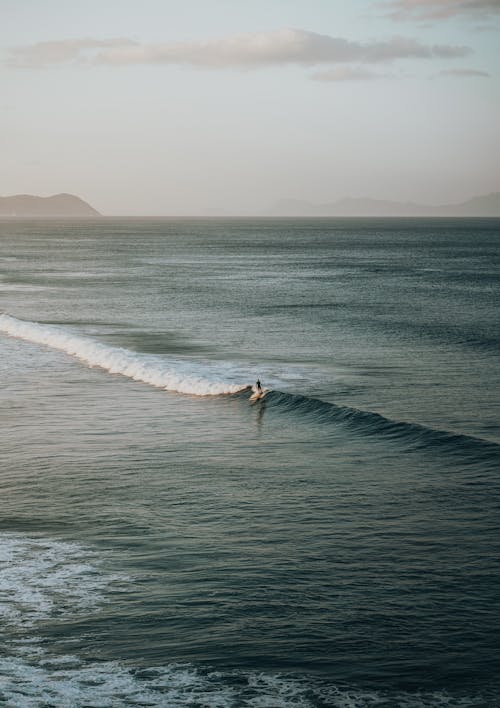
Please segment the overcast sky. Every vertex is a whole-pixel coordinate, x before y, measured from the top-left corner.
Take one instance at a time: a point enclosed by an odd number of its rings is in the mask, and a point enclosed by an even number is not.
[[[261,212],[281,197],[326,202],[349,196],[441,203],[458,202],[477,194],[500,191],[500,0],[173,0],[0,0],[0,195],[26,193],[44,195],[62,192],[76,193],[104,214],[201,214],[221,209],[231,213]]]

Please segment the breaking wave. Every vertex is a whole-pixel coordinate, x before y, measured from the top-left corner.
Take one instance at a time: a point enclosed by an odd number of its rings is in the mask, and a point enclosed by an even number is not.
[[[203,396],[235,393],[245,389],[247,385],[227,381],[216,375],[214,368],[195,363],[163,359],[158,357],[139,354],[126,349],[108,346],[92,339],[69,332],[60,327],[19,320],[3,313],[0,317],[0,331],[12,336],[59,350],[77,358],[88,365],[98,367],[114,374],[119,374],[173,392]]]
[[[155,356],[138,353],[122,348],[112,347],[89,338],[69,332],[62,327],[19,320],[3,313],[0,317],[0,330],[8,335],[63,351],[89,365],[173,392],[203,396],[244,393],[249,389],[249,384],[241,384],[242,370],[227,364],[223,367]],[[492,441],[460,433],[437,429],[424,425],[391,419],[380,414],[326,402],[319,399],[271,389],[265,398],[265,405],[279,412],[297,416],[312,423],[332,423],[341,424],[360,434],[381,437],[399,442],[410,450],[440,450],[463,461],[500,463],[500,445]]]

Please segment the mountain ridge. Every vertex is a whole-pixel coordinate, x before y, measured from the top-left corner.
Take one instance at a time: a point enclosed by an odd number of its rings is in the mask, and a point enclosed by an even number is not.
[[[457,204],[448,204],[435,206],[410,202],[401,202],[368,198],[355,198],[349,197],[329,203],[317,204],[305,200],[289,199],[279,200],[272,205],[268,211],[268,215],[273,216],[365,216],[369,217],[384,216],[403,216],[414,217],[439,216],[500,217],[500,192],[494,192],[486,195],[479,195]]]
[[[66,193],[62,193],[46,197],[24,194],[10,196],[0,197],[0,217],[8,217],[21,218],[25,217],[42,218],[53,218],[64,217],[73,218],[98,217],[102,215],[89,204],[77,196]]]
[[[268,209],[253,215],[275,217],[500,217],[500,191],[488,194],[478,195],[458,204],[433,205],[368,198],[358,198],[348,197],[327,203],[315,203],[299,199],[281,199],[272,204]],[[76,195],[62,193],[47,197],[25,194],[0,197],[0,218],[94,218],[103,216],[88,203]],[[204,213],[198,216],[238,216],[238,214],[215,209],[210,214]],[[243,215],[250,218],[252,214],[247,212]]]

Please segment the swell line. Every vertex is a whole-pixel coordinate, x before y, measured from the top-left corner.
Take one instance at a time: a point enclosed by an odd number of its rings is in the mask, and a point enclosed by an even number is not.
[[[203,396],[242,393],[250,388],[247,384],[235,383],[216,376],[214,367],[204,366],[191,361],[185,362],[160,358],[106,345],[92,339],[70,332],[59,326],[23,321],[3,313],[0,317],[0,331],[14,337],[62,351],[89,365],[173,392]],[[493,461],[500,465],[500,444],[479,437],[437,429],[416,423],[393,420],[380,414],[327,402],[314,398],[273,390],[265,396],[265,404],[281,413],[297,416],[315,423],[341,423],[360,434],[386,438],[403,443],[410,450],[427,450],[438,449],[466,461]]]
[[[401,441],[411,450],[427,450],[438,449],[451,455],[459,457],[464,461],[494,461],[500,464],[500,445],[493,441],[470,435],[442,430],[416,423],[393,420],[378,413],[366,411],[347,406],[341,406],[314,398],[277,391],[272,391],[266,397],[267,405],[272,406],[284,413],[299,416],[317,423],[340,423],[364,435],[388,438],[395,441]]]
[[[213,371],[191,362],[170,361],[136,353],[122,348],[112,347],[68,331],[58,326],[40,324],[28,321],[23,321],[3,313],[0,317],[0,331],[14,337],[62,351],[78,359],[88,365],[98,367],[114,374],[118,374],[173,392],[206,396],[237,393],[247,388],[247,385],[232,383],[217,377]]]

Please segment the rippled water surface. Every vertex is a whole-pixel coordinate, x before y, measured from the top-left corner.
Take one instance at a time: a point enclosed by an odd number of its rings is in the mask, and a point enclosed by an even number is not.
[[[0,633],[0,703],[10,706],[270,706],[369,707],[500,706],[498,679],[500,616],[498,601],[500,427],[499,404],[499,220],[140,220],[80,222],[0,221]],[[261,401],[251,402],[249,386],[259,377],[269,391]]]

